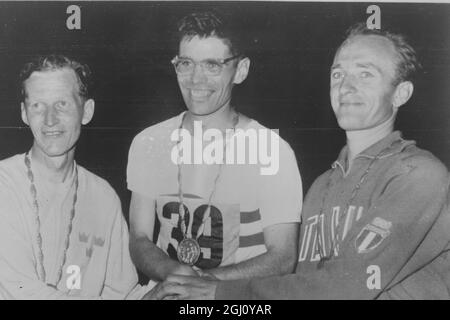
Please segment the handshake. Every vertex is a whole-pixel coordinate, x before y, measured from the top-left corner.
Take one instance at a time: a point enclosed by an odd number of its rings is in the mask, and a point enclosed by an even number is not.
[[[144,300],[214,300],[216,288],[219,279],[211,273],[206,271],[188,266],[188,265],[181,264],[171,272],[164,281],[159,283],[142,298]]]

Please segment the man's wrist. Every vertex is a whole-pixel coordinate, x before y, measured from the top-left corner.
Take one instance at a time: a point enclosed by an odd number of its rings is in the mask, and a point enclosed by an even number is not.
[[[202,277],[207,279],[210,280],[220,281],[221,280],[219,277],[220,271],[219,273],[218,269],[214,268],[215,269],[201,270],[199,271],[199,275]]]

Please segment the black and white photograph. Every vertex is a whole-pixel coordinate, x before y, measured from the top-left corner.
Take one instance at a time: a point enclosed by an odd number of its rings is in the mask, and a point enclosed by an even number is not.
[[[242,1],[0,1],[0,300],[257,300],[247,304],[222,305],[222,309],[183,307],[172,311],[176,314],[202,317],[271,316],[271,300],[450,300],[450,1],[426,2]]]

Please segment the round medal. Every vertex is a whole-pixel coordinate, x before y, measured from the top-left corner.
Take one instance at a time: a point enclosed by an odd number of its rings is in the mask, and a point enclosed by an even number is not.
[[[178,260],[182,263],[189,265],[194,265],[197,261],[199,257],[201,252],[200,247],[198,243],[195,239],[189,238],[184,238],[179,244],[177,248],[177,254]]]

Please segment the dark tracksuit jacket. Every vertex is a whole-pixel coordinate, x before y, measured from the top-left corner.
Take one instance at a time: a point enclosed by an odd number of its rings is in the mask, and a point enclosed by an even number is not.
[[[299,242],[299,260],[295,273],[283,276],[219,282],[216,292],[216,299],[411,299],[450,299],[450,257],[446,257],[450,250],[449,174],[445,166],[429,152],[419,149],[413,141],[402,140],[400,132],[394,132],[358,155],[354,160],[350,171],[346,174],[344,165],[348,147],[344,147],[332,168],[316,179],[305,198]],[[331,238],[333,234],[338,238],[333,257],[318,268],[319,252],[328,253],[332,251]],[[348,203],[352,193],[373,160],[378,155],[352,202]],[[323,240],[320,247],[318,236]]]

